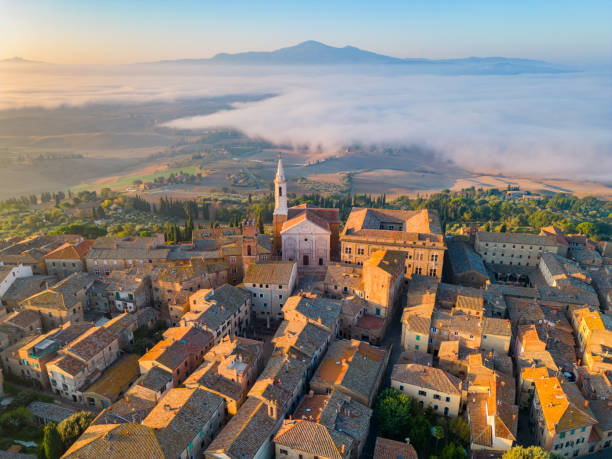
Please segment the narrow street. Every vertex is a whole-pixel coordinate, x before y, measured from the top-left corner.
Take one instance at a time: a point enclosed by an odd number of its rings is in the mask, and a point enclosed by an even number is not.
[[[380,388],[379,393],[389,387],[393,366],[397,363],[402,352],[401,339],[402,328],[401,317],[406,304],[406,289],[404,289],[396,306],[393,318],[387,329],[381,344],[384,347],[391,347],[391,353],[386,371]],[[377,433],[376,421],[373,417],[368,438],[362,454],[363,459],[371,458],[373,455]]]

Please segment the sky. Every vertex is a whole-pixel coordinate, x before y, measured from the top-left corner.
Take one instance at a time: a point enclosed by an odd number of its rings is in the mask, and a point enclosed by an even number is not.
[[[85,64],[116,64],[167,59],[210,57],[219,52],[264,51],[293,45],[306,40],[317,40],[333,46],[349,45],[397,57],[450,58],[473,56],[497,56],[531,58],[571,64],[602,64],[612,60],[612,0],[574,1],[561,0],[463,1],[450,0],[430,1],[350,0],[270,1],[248,0],[199,1],[55,0],[40,1],[24,0],[0,0],[0,59],[18,56],[27,59],[58,63]]]

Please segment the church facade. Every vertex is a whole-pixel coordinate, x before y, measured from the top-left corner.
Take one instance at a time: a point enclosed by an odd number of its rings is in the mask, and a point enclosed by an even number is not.
[[[287,203],[287,183],[281,159],[279,157],[277,172],[274,180],[275,188],[275,208],[273,216],[273,227],[274,231],[273,244],[273,253],[278,259],[297,262],[299,275],[324,275],[330,260],[339,260],[339,229],[340,225],[339,210],[314,207],[306,204],[288,208]]]

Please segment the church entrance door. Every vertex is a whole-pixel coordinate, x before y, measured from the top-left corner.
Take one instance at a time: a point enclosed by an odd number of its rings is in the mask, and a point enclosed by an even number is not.
[[[309,264],[309,256],[307,255],[303,255],[303,264],[304,266],[308,266]]]

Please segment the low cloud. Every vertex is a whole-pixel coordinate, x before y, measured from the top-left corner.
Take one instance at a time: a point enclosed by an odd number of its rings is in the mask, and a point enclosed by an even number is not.
[[[183,129],[225,126],[237,128],[250,135],[285,144],[321,146],[331,152],[351,143],[372,144],[423,145],[470,169],[603,180],[612,180],[612,79],[610,75],[584,73],[548,75],[466,76],[414,75],[391,66],[385,69],[319,68],[228,68],[205,66],[136,67],[62,69],[51,75],[47,72],[11,80],[0,89],[0,109],[36,105],[51,107],[61,104],[79,104],[104,101],[120,102],[251,93],[273,93],[278,95],[256,102],[235,104],[231,110],[168,122],[167,126]]]

